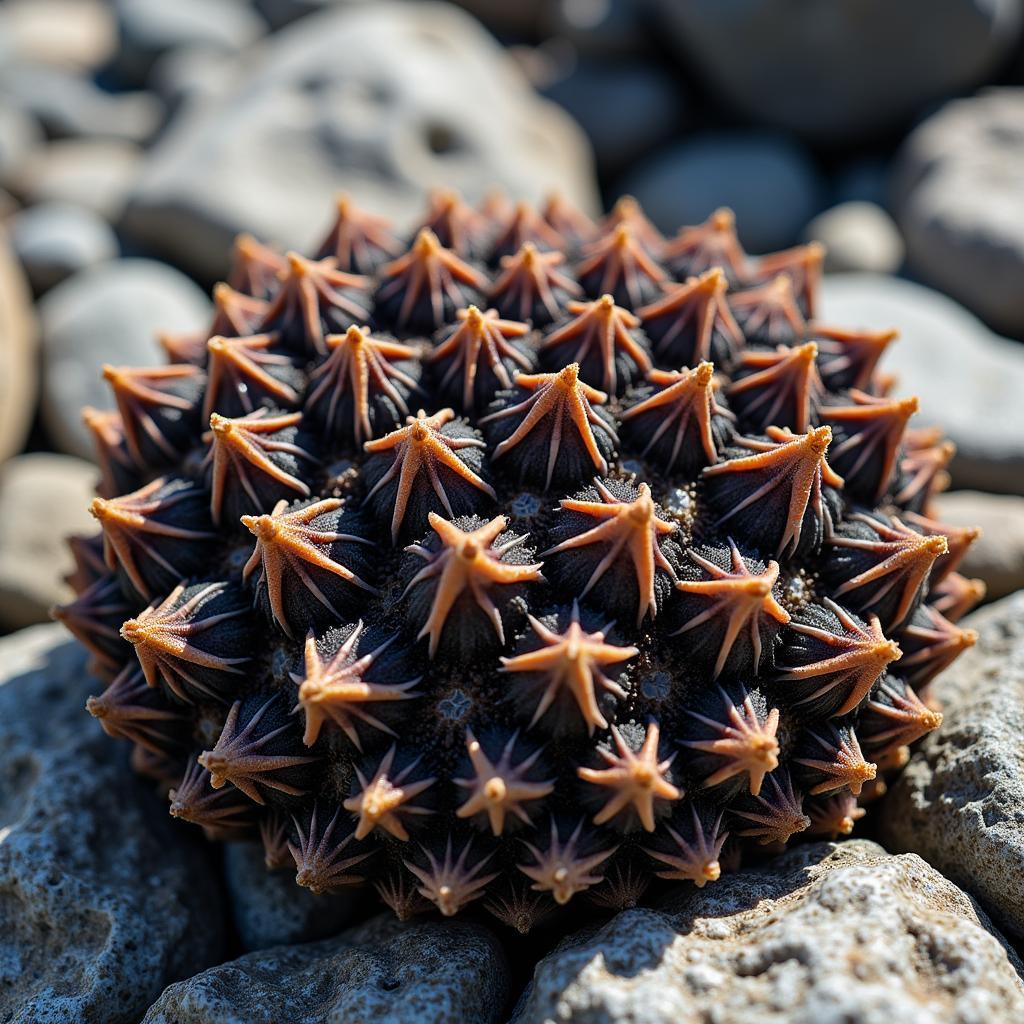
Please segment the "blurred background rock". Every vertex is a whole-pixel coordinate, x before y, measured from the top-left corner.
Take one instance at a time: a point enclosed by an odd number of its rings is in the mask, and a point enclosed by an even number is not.
[[[1024,584],[1024,133],[1024,0],[686,0],[465,0],[460,4],[372,0],[0,0],[0,516],[0,632],[39,619],[61,592],[62,530],[87,527],[81,512],[90,485],[89,446],[77,414],[81,402],[106,403],[95,369],[101,362],[144,363],[157,357],[155,331],[201,327],[209,318],[208,287],[223,274],[231,237],[243,228],[284,246],[303,248],[323,229],[338,190],[403,225],[421,208],[427,188],[445,184],[478,201],[495,185],[534,201],[556,188],[593,213],[625,191],[636,195],[663,230],[701,220],[717,205],[735,208],[743,243],[755,253],[818,237],[829,246],[823,315],[855,325],[900,327],[904,335],[892,361],[922,392],[922,422],[942,418],[959,449],[952,476],[972,519],[992,522],[1003,557],[984,546],[973,568],[1004,593]],[[53,493],[48,522],[40,526],[39,503]]]

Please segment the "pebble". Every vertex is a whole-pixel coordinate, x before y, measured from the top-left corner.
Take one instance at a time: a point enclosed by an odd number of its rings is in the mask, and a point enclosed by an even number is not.
[[[44,138],[43,133],[38,123],[32,116],[10,102],[6,102],[0,96],[0,183],[8,183],[32,152],[43,143]]]
[[[426,187],[453,186],[474,202],[497,184],[524,198],[538,199],[555,187],[581,206],[594,209],[596,190],[589,152],[579,128],[555,104],[539,100],[513,62],[477,22],[454,7],[383,2],[337,6],[302,19],[265,42],[262,60],[238,76],[234,89],[223,101],[184,108],[153,150],[125,217],[125,229],[136,242],[204,279],[223,274],[233,236],[243,229],[288,247],[307,248],[327,229],[333,193],[342,186],[358,202],[407,226],[422,212]]]
[[[1024,493],[1024,346],[993,335],[980,321],[948,297],[923,286],[899,278],[864,273],[825,275],[821,291],[821,321],[856,327],[899,329],[900,337],[887,352],[882,367],[898,374],[897,393],[919,395],[921,408],[911,425],[941,425],[959,449],[951,467],[955,486],[985,491]]]
[[[862,271],[885,274],[896,273],[902,265],[904,254],[902,237],[892,217],[881,207],[871,202],[851,201],[834,206],[815,217],[805,228],[804,240],[819,240],[826,245],[825,272],[851,272]]]
[[[1024,87],[992,89],[974,97],[954,100],[923,122],[905,141],[896,162],[893,187],[896,215],[906,239],[910,267],[922,280],[958,299],[1000,332],[1024,339],[1024,191],[1021,187],[1024,150]]]
[[[818,142],[850,145],[855,139],[876,136],[915,117],[927,103],[967,90],[988,78],[1018,42],[1024,10],[1023,0],[942,0],[900,0],[833,0],[822,5],[797,0],[746,0],[742,3],[724,3],[720,0],[653,0],[654,11],[661,17],[664,44],[673,47],[689,69],[702,78],[714,96],[758,122],[786,129]]]
[[[102,67],[114,53],[117,42],[116,26],[109,5],[101,0],[6,0],[0,8],[0,56],[60,67],[75,72],[92,72]]]
[[[880,817],[883,841],[893,850],[915,852],[977,898],[1002,928],[1020,940],[1024,934],[1024,744],[1024,593],[1018,593],[974,613],[961,623],[978,630],[978,642],[932,683],[932,694],[942,705],[945,718],[942,727],[925,739],[887,797]],[[997,1019],[1010,1020],[1014,1016],[1006,1012]]]
[[[758,132],[736,132],[697,135],[660,151],[641,164],[620,183],[620,191],[635,195],[651,218],[663,231],[672,232],[681,224],[701,223],[714,209],[725,205],[735,210],[737,226],[743,244],[752,252],[765,252],[794,244],[805,224],[820,210],[823,200],[823,185],[809,156],[801,146],[781,136]]]
[[[759,867],[726,876],[701,890],[691,888],[658,910],[638,909],[622,912],[603,925],[570,937],[538,963],[532,983],[518,1005],[512,1024],[639,1024],[745,1024],[758,1019],[780,1024],[883,1024],[894,1021],[922,1024],[983,1024],[995,1020],[1024,1019],[1024,990],[1019,959],[966,894],[915,855],[891,856],[874,843],[857,840],[838,844],[817,843],[800,846]]]
[[[39,304],[43,353],[43,420],[57,449],[91,459],[93,451],[92,439],[81,422],[80,411],[84,405],[111,408],[111,398],[99,371],[102,364],[146,365],[165,361],[157,340],[157,332],[202,330],[212,316],[209,300],[197,286],[177,270],[152,260],[128,259],[108,262],[75,274],[50,291]]]
[[[200,844],[168,817],[165,803],[130,771],[124,747],[107,737],[83,709],[87,694],[98,692],[98,683],[87,676],[85,651],[60,626],[50,624],[20,631],[0,640],[0,956],[0,1021],[22,1024],[135,1024],[169,982],[199,972],[223,956],[223,904],[215,876]]]
[[[170,986],[143,1019],[143,1024],[370,1024],[495,1024],[504,1019],[502,1011],[509,989],[508,967],[498,941],[480,925],[459,921],[433,921],[403,924],[387,914],[324,941],[257,951]]]
[[[9,243],[5,225],[0,224],[0,465],[21,450],[29,431],[34,414],[39,385],[38,360],[38,326],[27,281]]]
[[[0,569],[0,630],[13,630],[48,620],[48,611],[53,604],[71,599],[71,591],[63,582],[63,576],[73,569],[73,561],[63,539],[70,533],[95,533],[95,522],[87,511],[96,481],[96,467],[82,459],[51,453],[38,452],[14,457],[0,467]]]
[[[36,294],[44,292],[77,271],[114,258],[118,255],[118,241],[110,225],[93,211],[64,202],[47,202],[25,209],[12,219],[9,226],[13,246]]]

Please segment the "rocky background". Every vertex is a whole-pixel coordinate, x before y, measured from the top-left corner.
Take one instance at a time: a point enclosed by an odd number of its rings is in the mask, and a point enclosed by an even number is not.
[[[338,0],[0,0],[0,635],[0,734],[0,1021],[22,1024],[419,1022],[738,1023],[756,1018],[804,1024],[983,1024],[1024,1019],[1024,802],[1024,598],[1024,489],[1024,0],[464,0],[463,4]],[[773,863],[679,895],[666,905],[595,919],[557,945],[545,935],[524,944],[477,922],[370,920],[357,898],[316,899],[281,873],[266,875],[257,847],[206,848],[171,820],[81,708],[91,688],[81,655],[45,617],[69,565],[60,536],[85,528],[94,469],[78,409],[108,402],[96,367],[158,361],[157,331],[203,328],[233,235],[242,230],[300,249],[322,232],[339,188],[400,224],[412,219],[432,185],[454,186],[476,201],[493,185],[534,200],[556,187],[593,212],[629,191],[665,230],[733,206],[745,246],[755,253],[818,237],[829,246],[823,315],[849,325],[901,328],[889,365],[922,399],[921,424],[941,421],[959,448],[940,518],[985,528],[963,570],[986,581],[992,603],[972,617],[982,639],[936,687],[948,713],[882,806],[875,842],[803,845]]]

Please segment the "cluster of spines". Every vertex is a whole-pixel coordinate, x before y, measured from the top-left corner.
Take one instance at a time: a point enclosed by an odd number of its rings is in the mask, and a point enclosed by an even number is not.
[[[168,787],[172,813],[219,838],[261,834],[270,868],[293,864],[298,882],[320,893],[370,881],[400,916],[432,906],[449,915],[472,902],[523,931],[581,892],[603,907],[630,904],[657,879],[707,884],[753,845],[773,848],[797,836],[846,834],[913,741],[940,721],[924,688],[975,636],[953,624],[982,594],[954,570],[975,532],[949,529],[927,517],[952,451],[934,432],[907,430],[916,402],[892,397],[877,364],[894,333],[833,329],[813,321],[821,252],[815,245],[752,259],[740,248],[727,210],[667,241],[628,198],[597,225],[557,197],[542,209],[489,201],[480,211],[439,192],[408,244],[345,199],[321,247],[308,259],[240,238],[207,335],[162,338],[171,364],[150,370],[106,367],[117,412],[87,412],[103,477],[93,508],[102,535],[74,540],[76,600],[56,612],[89,648],[108,688],[88,705],[107,731],[135,743],[134,765]]]

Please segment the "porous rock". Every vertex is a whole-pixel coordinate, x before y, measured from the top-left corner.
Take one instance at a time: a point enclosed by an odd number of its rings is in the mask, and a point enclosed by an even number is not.
[[[642,1020],[646,1024],[739,1024],[753,1020],[823,1024],[880,1024],[890,1020],[974,1024],[1024,1015],[1024,987],[1016,972],[1020,962],[968,896],[915,856],[890,856],[873,842],[855,841],[837,845],[820,843],[798,847],[762,867],[727,876],[702,890],[691,890],[658,910],[638,909],[623,912],[602,926],[572,937],[541,961],[514,1017],[514,1024],[621,1024]]]
[[[894,172],[893,201],[906,241],[910,266],[923,280],[958,299],[1002,333],[1024,338],[1024,292],[1020,283],[1024,275],[1024,197],[1020,185],[1024,146],[1024,88],[1002,88],[950,102],[920,125],[904,143]]]
[[[951,299],[922,285],[883,275],[862,273],[826,275],[822,283],[820,320],[870,328],[899,328],[899,338],[886,355],[886,371],[891,371],[922,400],[912,426],[941,425],[959,449],[951,467],[956,486],[986,491],[1024,493],[1024,406],[1019,399],[1024,392],[1024,347],[992,334],[979,320]]]
[[[95,466],[81,459],[52,453],[37,452],[14,457],[0,468],[0,596],[0,628],[15,629],[46,621],[50,606],[71,597],[70,590],[61,578],[74,567],[63,537],[72,532],[92,532],[93,523],[87,509],[96,480]]]
[[[346,890],[336,895],[318,895],[295,884],[294,869],[283,868],[270,872],[265,865],[263,846],[253,842],[233,842],[224,846],[224,870],[231,913],[242,947],[247,951],[320,939],[337,933],[349,922],[358,902],[358,895]]]
[[[149,248],[204,277],[221,276],[232,239],[241,229],[300,250],[324,230],[323,197],[342,187],[360,203],[403,222],[420,212],[424,187],[452,186],[474,201],[496,184],[532,200],[557,187],[576,203],[592,207],[595,187],[587,147],[577,126],[553,103],[538,99],[500,47],[467,15],[447,4],[342,5],[304,19],[270,39],[248,73],[239,74],[229,95],[182,111],[154,149],[126,214],[125,229]]]
[[[479,925],[457,922],[400,923],[389,916],[379,916],[360,926],[318,943],[277,947],[247,955],[168,988],[146,1014],[143,1024],[316,1024],[357,1021],[361,1024],[444,1024],[467,1021],[482,1024],[500,1021],[508,990],[508,970],[497,939]]]
[[[66,640],[62,627],[50,625],[31,628],[0,640],[0,946],[0,1019],[11,1024],[124,1024],[133,1023],[168,982],[198,972],[218,957],[222,941],[221,900],[205,858],[189,837],[170,822],[160,801],[120,763],[125,750],[113,747],[95,722],[83,721],[82,702],[99,685],[88,678],[82,648]]]
[[[1024,745],[1024,593],[1019,592],[979,611],[963,622],[979,631],[978,643],[934,683],[934,695],[943,705],[945,716],[941,729],[925,740],[892,790],[880,818],[884,840],[893,849],[914,851],[978,898],[995,920],[1011,935],[1024,937]]]

